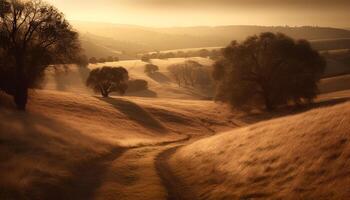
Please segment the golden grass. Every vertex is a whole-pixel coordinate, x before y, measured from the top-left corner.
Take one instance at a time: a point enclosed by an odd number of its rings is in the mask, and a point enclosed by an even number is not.
[[[226,129],[230,122],[225,119],[228,114],[225,108],[210,101],[200,101],[134,98],[114,98],[104,99],[88,95],[42,90],[32,91],[27,113],[23,113],[9,108],[0,107],[0,199],[21,199],[25,198],[40,199],[44,198],[45,188],[56,188],[65,187],[61,180],[70,179],[81,179],[78,172],[73,170],[78,166],[95,159],[109,154],[116,149],[145,145],[149,145],[186,138],[188,134],[210,134],[215,130]],[[11,102],[5,98],[0,98],[1,102],[9,107]]]
[[[203,139],[181,149],[171,158],[170,162],[175,173],[186,181],[192,188],[198,199],[257,199],[348,199],[350,195],[349,185],[350,181],[350,103],[345,103],[337,106],[317,109],[301,114],[263,122],[217,135],[209,138]]]

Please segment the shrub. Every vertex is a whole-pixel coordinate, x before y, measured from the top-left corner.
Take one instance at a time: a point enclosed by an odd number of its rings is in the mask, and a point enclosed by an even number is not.
[[[144,72],[147,74],[153,74],[158,71],[159,71],[159,67],[157,65],[151,64],[146,64],[145,67]]]
[[[150,56],[148,55],[144,55],[141,57],[141,61],[146,62],[150,62]]]
[[[148,82],[142,79],[136,79],[134,80],[129,80],[128,83],[128,87],[127,91],[130,92],[136,92],[146,90],[148,89]]]

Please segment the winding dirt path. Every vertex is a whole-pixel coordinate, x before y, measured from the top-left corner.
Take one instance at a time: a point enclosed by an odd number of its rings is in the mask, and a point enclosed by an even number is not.
[[[59,185],[42,185],[44,193],[40,195],[40,199],[48,199],[57,200],[61,199],[70,200],[84,200],[105,199],[160,199],[181,199],[183,200],[190,199],[194,200],[194,198],[184,198],[184,188],[180,181],[169,169],[167,162],[168,158],[180,147],[191,142],[195,139],[190,136],[186,136],[178,140],[163,142],[151,145],[144,145],[127,148],[116,148],[106,155],[81,163],[73,168],[71,171],[72,176],[62,181]],[[138,196],[142,191],[139,186],[142,185],[153,185],[147,188],[157,195],[151,194],[149,195],[143,194],[142,198]],[[116,187],[109,191],[102,190],[107,182],[112,182]],[[104,193],[113,193],[113,198],[106,197]],[[181,190],[181,197],[179,195]]]
[[[183,146],[184,145],[180,145],[168,149],[160,153],[157,157],[155,161],[155,166],[159,176],[160,176],[162,184],[166,188],[167,192],[167,200],[193,200],[197,199],[194,195],[190,190],[189,186],[185,184],[182,180],[173,173],[169,165],[168,161],[171,156],[175,153],[177,149]]]

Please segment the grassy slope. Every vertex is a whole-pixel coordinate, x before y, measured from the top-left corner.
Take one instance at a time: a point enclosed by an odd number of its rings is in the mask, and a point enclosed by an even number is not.
[[[0,170],[1,174],[0,185],[0,199],[17,195],[19,199],[29,195],[35,199],[40,199],[44,186],[53,187],[60,185],[60,180],[76,176],[72,169],[81,163],[107,154],[121,148],[140,145],[155,144],[161,142],[178,140],[186,137],[186,134],[199,134],[212,133],[213,129],[222,130],[228,123],[225,117],[225,111],[211,101],[191,101],[179,100],[174,102],[166,99],[118,98],[111,98],[107,100],[87,95],[81,95],[51,91],[38,91],[32,92],[27,114],[0,107]]]
[[[345,90],[349,90],[350,88],[350,74],[346,74],[348,75],[344,75],[333,77],[322,79],[319,85],[320,92],[323,93],[328,93],[340,91]]]
[[[350,195],[349,185],[350,181],[350,142],[350,102],[333,107],[317,109],[306,113],[264,122],[217,135],[194,143],[179,150],[171,160],[173,168],[177,175],[183,178],[188,184],[192,186],[199,199],[248,199],[252,198],[275,199],[347,199]]]

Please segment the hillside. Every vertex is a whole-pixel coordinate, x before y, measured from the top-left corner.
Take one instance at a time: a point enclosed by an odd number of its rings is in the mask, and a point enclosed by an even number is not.
[[[320,83],[319,84],[319,88],[321,93],[328,93],[335,92],[339,91],[348,90],[350,89],[350,74],[346,74],[348,75],[344,75],[338,76],[322,79]]]
[[[230,123],[227,119],[228,112],[219,105],[209,101],[188,101],[184,100],[170,101],[166,99],[118,98],[103,99],[88,95],[79,95],[71,93],[65,93],[54,91],[37,90],[31,92],[31,97],[27,113],[18,112],[12,109],[0,107],[0,169],[1,173],[0,188],[0,199],[48,199],[47,192],[54,191],[61,189],[66,192],[75,185],[85,181],[91,185],[87,188],[76,188],[74,193],[78,195],[82,193],[89,195],[95,183],[89,183],[94,180],[84,180],[84,176],[94,174],[80,175],[80,173],[89,173],[89,171],[81,171],[79,167],[99,170],[97,164],[103,159],[112,159],[118,156],[127,148],[145,145],[152,145],[186,139],[188,134],[198,135],[211,134],[216,130],[225,130]],[[1,105],[11,105],[5,96],[1,95]],[[49,199],[60,199],[55,197]],[[84,195],[78,198],[83,199]],[[95,176],[98,177],[97,170]]]
[[[109,54],[113,53],[113,51],[121,51],[135,54],[147,52],[169,50],[192,48],[221,47],[226,45],[233,40],[242,40],[249,36],[269,31],[272,32],[279,32],[284,33],[296,39],[305,39],[315,41],[315,47],[323,50],[349,48],[350,31],[342,29],[321,27],[276,27],[254,26],[236,26],[198,27],[181,27],[161,28],[145,27],[139,26],[102,23],[84,22],[72,21],[73,27],[79,31],[83,36],[83,45],[89,57],[99,55],[110,56],[102,49],[101,53],[97,52],[98,49],[90,49],[89,45],[84,44],[87,40],[98,46],[102,46],[112,50]]]
[[[264,122],[231,131],[201,140],[179,149],[170,160],[170,166],[175,175],[181,178],[187,186],[191,186],[191,193],[195,195],[195,199],[279,199],[348,199],[350,192],[348,188],[350,181],[350,166],[348,161],[350,157],[350,104],[346,103],[338,106],[318,109],[301,114]]]
[[[68,71],[58,71],[56,72],[52,70],[48,71],[48,75],[44,84],[43,88],[49,90],[55,90],[67,92],[72,92],[78,94],[93,94],[93,92],[85,86],[85,81],[91,69],[104,66],[124,66],[129,72],[130,79],[140,79],[148,81],[148,90],[145,90],[137,92],[127,92],[126,96],[151,97],[163,98],[195,100],[211,99],[214,95],[214,91],[204,90],[199,90],[198,88],[184,87],[179,87],[167,69],[170,65],[182,63],[188,60],[193,60],[198,62],[205,66],[212,66],[213,61],[207,58],[193,57],[191,58],[186,58],[156,59],[152,59],[152,63],[159,66],[159,71],[156,73],[150,76],[144,73],[144,66],[148,63],[137,60],[130,60],[115,62],[111,62],[96,64],[91,64],[86,68],[79,68],[72,66],[70,66]],[[350,77],[349,79],[350,68],[347,62],[348,56],[344,57],[343,55],[338,58],[333,55],[328,58],[328,65],[323,78],[319,84],[320,93],[326,93],[350,89]],[[336,54],[332,50],[331,54]]]

